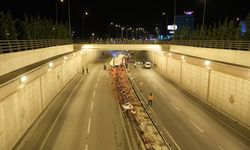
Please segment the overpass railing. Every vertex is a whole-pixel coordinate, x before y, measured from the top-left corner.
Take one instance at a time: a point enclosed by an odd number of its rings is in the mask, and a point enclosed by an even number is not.
[[[191,46],[197,47],[214,48],[224,49],[239,50],[243,50],[250,51],[250,41],[240,41],[232,40],[234,41],[226,40],[174,40],[176,41],[171,41],[170,44],[180,45]]]
[[[168,44],[181,45],[198,47],[211,48],[225,49],[238,50],[245,50],[250,51],[250,41],[246,41],[226,40],[174,40],[170,41],[164,40],[165,41],[159,40],[125,40],[117,39],[115,40],[92,40],[84,41],[84,42],[80,40],[78,41],[74,41],[74,43],[80,43],[103,44]]]
[[[8,53],[22,51],[30,50],[35,49],[48,47],[62,45],[68,44],[72,44],[73,43],[72,40],[53,39],[43,39],[41,40],[0,40],[0,54],[4,53]]]

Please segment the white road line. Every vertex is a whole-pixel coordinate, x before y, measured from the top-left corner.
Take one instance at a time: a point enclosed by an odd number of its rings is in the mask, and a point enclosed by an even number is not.
[[[178,111],[182,111],[176,106],[176,103],[175,105],[172,101],[171,104],[171,105],[177,109]]]
[[[95,96],[95,92],[94,90],[93,97],[94,99]]]
[[[91,106],[91,113],[93,109],[93,105],[94,101],[92,101]]]
[[[98,77],[97,82],[99,82],[100,77]]]
[[[96,82],[95,87],[96,90],[98,84]]]
[[[190,119],[188,119],[199,131],[203,133],[204,131],[194,122]]]
[[[91,118],[89,118],[88,127],[87,133],[90,133],[91,122]]]
[[[44,147],[50,135],[56,124],[64,109],[68,102],[71,98],[73,94],[79,86],[82,80],[83,80],[83,76],[77,84],[72,91],[64,104],[55,120],[52,125],[43,141],[40,147],[39,146],[39,150],[42,150]]]
[[[222,146],[218,145],[218,147],[220,150],[224,150]]]
[[[85,145],[85,150],[88,150],[88,144]]]
[[[177,143],[175,141],[169,132],[164,128],[165,131],[174,143],[175,145],[178,149],[178,150],[182,150],[181,149]]]

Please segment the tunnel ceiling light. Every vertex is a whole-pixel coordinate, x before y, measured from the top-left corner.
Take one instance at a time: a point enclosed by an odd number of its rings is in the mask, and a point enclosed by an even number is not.
[[[27,81],[27,76],[23,76],[20,78],[20,82],[23,83]]]
[[[53,67],[53,63],[51,62],[48,64],[49,68],[52,68]]]
[[[67,60],[67,56],[64,56],[64,60]]]
[[[207,66],[209,66],[211,62],[207,60],[203,63]]]

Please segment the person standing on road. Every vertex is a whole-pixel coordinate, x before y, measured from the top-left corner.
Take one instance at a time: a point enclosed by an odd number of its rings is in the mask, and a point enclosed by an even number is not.
[[[86,67],[86,71],[88,74],[89,69],[88,71],[88,64]]]
[[[84,70],[85,72],[84,67],[83,65],[82,70],[83,76],[84,74]]]
[[[148,105],[152,106],[152,102],[154,99],[154,97],[151,91],[150,94],[148,98]]]
[[[141,93],[142,92],[142,88],[144,83],[142,82],[144,81],[140,81],[139,84],[139,88]]]

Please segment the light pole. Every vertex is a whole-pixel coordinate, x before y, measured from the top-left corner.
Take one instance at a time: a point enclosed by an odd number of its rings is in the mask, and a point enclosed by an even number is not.
[[[88,14],[88,12],[84,12],[82,16],[82,21],[83,33],[83,41],[84,39],[84,16],[87,16]]]
[[[122,27],[121,27],[121,40],[123,40],[123,30],[126,28]]]
[[[57,8],[59,0],[58,2],[57,0],[56,3],[56,25],[58,21],[58,12]],[[63,4],[63,0],[60,0],[61,3],[62,2]]]
[[[70,0],[68,0],[68,14],[69,28],[69,36],[72,37],[71,34],[71,24],[70,11]]]
[[[168,14],[164,12],[162,14],[164,17],[166,14],[167,19],[166,22],[166,26],[168,26]]]
[[[176,0],[174,0],[174,28],[173,39],[174,39],[175,30],[176,26],[175,28],[176,24]]]
[[[204,0],[204,4],[203,17],[203,22],[202,25],[204,29],[205,21],[205,17],[206,5],[206,0]]]
[[[109,39],[110,37],[110,26],[114,25],[113,24],[113,23],[112,21],[109,25]]]

